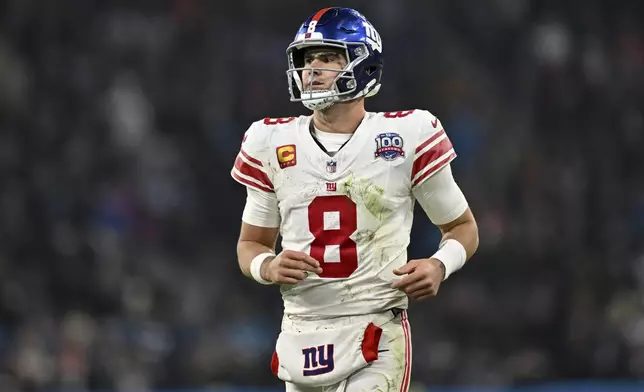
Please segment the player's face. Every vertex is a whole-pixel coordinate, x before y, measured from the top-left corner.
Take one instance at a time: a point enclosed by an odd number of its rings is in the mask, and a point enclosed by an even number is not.
[[[305,68],[302,72],[303,91],[320,90],[329,90],[333,88],[333,82],[339,73],[347,64],[346,58],[340,49],[326,48],[314,48],[306,51],[304,56]],[[320,70],[314,68],[324,68],[327,70]]]

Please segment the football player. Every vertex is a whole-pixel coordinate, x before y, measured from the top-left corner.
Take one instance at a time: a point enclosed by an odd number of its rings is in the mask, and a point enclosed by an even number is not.
[[[452,175],[449,163],[457,156],[441,123],[432,113],[420,109],[378,113],[365,111],[365,100],[380,90],[383,67],[383,43],[375,27],[362,15],[353,9],[332,7],[318,11],[303,23],[287,50],[289,67],[287,74],[291,98],[313,111],[311,116],[268,118],[253,123],[245,134],[231,173],[235,180],[248,187],[237,250],[242,273],[262,284],[279,285],[284,303],[284,315],[271,365],[273,372],[286,383],[287,391],[314,391],[395,390],[409,390],[412,349],[407,315],[408,299],[420,300],[437,295],[441,282],[463,266],[478,248],[478,228],[467,201]],[[416,200],[443,235],[435,253],[426,259],[407,260],[407,251]],[[275,254],[277,234],[282,236],[282,252]]]

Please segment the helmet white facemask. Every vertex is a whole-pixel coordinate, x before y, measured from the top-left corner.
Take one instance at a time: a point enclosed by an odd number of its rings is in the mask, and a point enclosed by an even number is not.
[[[295,72],[291,75],[300,92],[300,99],[304,106],[311,110],[321,110],[330,107],[337,102],[350,101],[342,98],[344,94],[340,93],[337,87],[337,80],[343,77],[352,79],[346,83],[349,88],[355,88],[355,79],[352,78],[351,72],[346,69],[340,71],[335,69],[321,68],[313,68],[312,71],[338,71],[338,76],[334,79],[332,84],[333,88],[324,90],[313,90],[313,84],[314,78],[311,78],[308,86],[304,87],[301,79],[299,73]],[[369,97],[375,96],[380,90],[381,84],[376,85],[376,80],[372,80],[366,85],[364,90],[357,93],[351,100],[364,96]]]
[[[300,92],[300,98],[303,105],[311,110],[322,110],[330,107],[338,101],[340,93],[338,91],[336,83],[340,75],[333,80],[332,84],[333,88],[332,89],[316,90],[313,87],[314,78],[310,78],[308,85],[304,86],[299,73],[295,72],[293,75],[294,80]],[[312,68],[311,72],[328,70],[337,71],[333,69],[319,68]]]

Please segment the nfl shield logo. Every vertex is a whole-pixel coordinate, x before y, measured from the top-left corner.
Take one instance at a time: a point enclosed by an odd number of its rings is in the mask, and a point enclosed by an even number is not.
[[[326,170],[329,173],[334,173],[336,172],[337,164],[335,161],[327,161]]]

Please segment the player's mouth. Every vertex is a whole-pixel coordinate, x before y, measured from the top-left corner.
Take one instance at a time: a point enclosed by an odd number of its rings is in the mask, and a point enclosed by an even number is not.
[[[316,81],[314,81],[308,85],[308,89],[313,90],[323,90],[327,89],[325,87],[326,84],[322,82]]]

